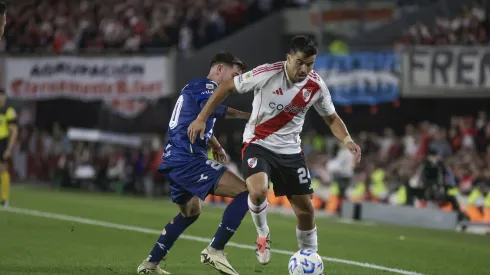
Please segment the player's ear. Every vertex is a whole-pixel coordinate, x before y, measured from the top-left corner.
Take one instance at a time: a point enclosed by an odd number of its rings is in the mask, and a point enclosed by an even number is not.
[[[219,73],[223,73],[222,72],[224,68],[223,64],[218,64],[217,66],[217,70]]]

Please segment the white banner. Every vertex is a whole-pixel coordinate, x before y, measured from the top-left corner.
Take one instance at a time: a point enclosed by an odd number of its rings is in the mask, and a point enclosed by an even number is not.
[[[37,58],[21,57],[9,57],[5,59],[5,87],[9,97],[21,99],[42,100],[58,98],[68,98],[88,101],[142,99],[140,98],[153,99],[168,96],[173,92],[171,75],[172,63],[167,57],[159,56],[157,57],[41,57]]]
[[[433,46],[407,47],[403,54],[403,79],[404,84],[403,93],[404,96],[444,96],[469,97],[473,96],[486,97],[490,97],[490,48],[486,47]]]
[[[136,147],[140,147],[142,143],[141,137],[134,135],[101,131],[97,129],[75,128],[68,128],[67,135],[70,140],[74,140],[96,142],[100,142],[104,143],[117,144],[127,146]]]

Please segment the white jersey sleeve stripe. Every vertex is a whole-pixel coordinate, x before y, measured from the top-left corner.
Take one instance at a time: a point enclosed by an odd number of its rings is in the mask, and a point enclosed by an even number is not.
[[[283,63],[282,62],[278,63],[274,63],[273,65],[267,64],[258,67],[250,71],[238,76],[234,77],[234,82],[236,90],[240,93],[245,93],[251,91],[256,89],[254,88],[260,87],[268,78],[277,73],[283,70]]]

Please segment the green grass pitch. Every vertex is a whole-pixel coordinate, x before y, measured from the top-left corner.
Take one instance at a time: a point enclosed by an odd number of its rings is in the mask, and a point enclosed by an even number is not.
[[[17,187],[12,190],[11,208],[0,212],[0,275],[43,274],[49,275],[92,274],[136,274],[136,267],[148,254],[162,228],[177,212],[177,208],[167,200],[156,200],[77,192],[52,191],[44,188]],[[405,274],[410,275],[477,275],[490,274],[490,237],[451,232],[384,225],[346,224],[334,219],[319,219],[317,223],[319,238],[319,254],[328,258],[324,261],[327,275]],[[270,265],[264,266],[257,263],[252,247],[256,238],[255,229],[248,215],[232,240],[233,244],[226,249],[230,262],[241,275],[255,274],[266,275],[272,274],[287,275],[288,253],[297,250],[294,217],[275,214],[270,214],[268,219],[271,231],[274,250]],[[166,268],[173,274],[220,274],[199,262],[199,254],[213,235],[220,221],[223,209],[204,206],[199,220],[185,232],[185,238],[178,241],[168,256]]]

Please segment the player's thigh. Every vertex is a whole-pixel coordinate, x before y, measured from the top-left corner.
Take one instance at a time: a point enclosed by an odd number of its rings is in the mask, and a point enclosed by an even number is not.
[[[243,192],[247,191],[247,187],[244,180],[228,170],[226,170],[221,177],[218,183],[217,187],[214,191],[214,195],[229,197],[234,197]]]
[[[270,156],[266,150],[262,147],[251,144],[244,149],[242,164],[242,171],[243,175],[246,180],[247,187],[250,193],[251,197],[266,197],[269,186],[269,180],[271,172]]]
[[[190,217],[200,215],[201,211],[201,200],[197,197],[193,196],[187,203],[180,205],[179,206],[180,211],[183,216],[186,217]]]
[[[315,227],[314,208],[312,201],[312,194],[306,194],[304,195],[296,195],[288,196],[288,200],[290,201],[292,208],[294,212],[297,217],[298,221],[297,228],[304,231],[313,229]]]

